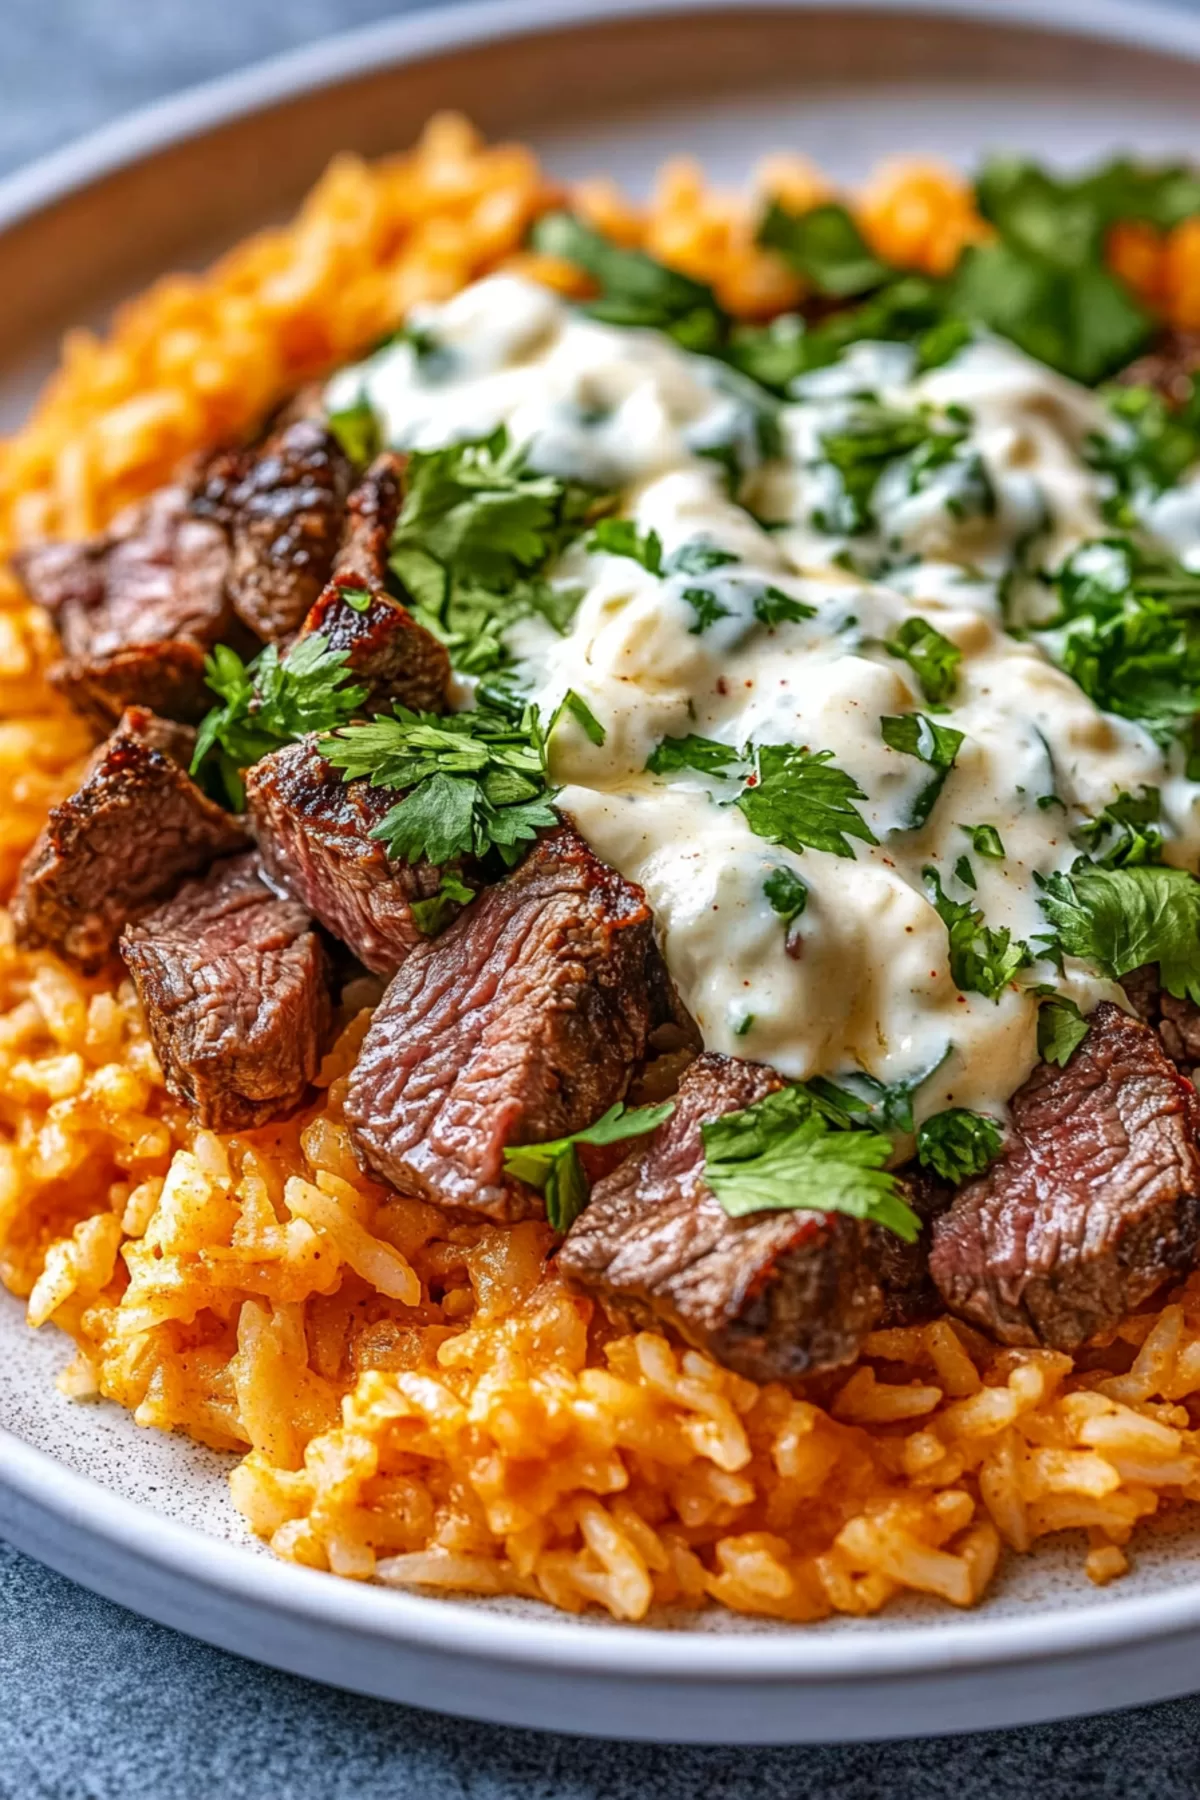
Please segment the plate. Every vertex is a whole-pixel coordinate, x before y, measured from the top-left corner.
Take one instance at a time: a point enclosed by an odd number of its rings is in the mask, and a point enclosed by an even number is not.
[[[337,39],[148,109],[0,184],[0,430],[15,423],[51,362],[63,326],[102,317],[111,303],[171,267],[198,266],[225,243],[288,211],[339,147],[375,154],[404,146],[434,109],[461,107],[488,133],[527,139],[561,177],[608,169],[637,189],[666,155],[695,153],[718,180],[738,180],[762,152],[787,145],[852,181],[888,152],[921,150],[968,162],[987,148],[1022,150],[1074,164],[1121,146],[1160,156],[1194,151],[1200,89],[1200,22],[1145,4],[1092,0],[1086,15],[1070,0],[928,0],[924,3],[726,5],[705,0],[516,0],[438,11]],[[14,1544],[76,1580],[157,1620],[269,1664],[361,1691],[489,1721],[656,1741],[788,1742],[915,1735],[1011,1725],[1160,1699],[1200,1688],[1200,1526],[1183,1522],[1141,1538],[1132,1574],[1103,1593],[1086,1583],[1078,1544],[1017,1560],[979,1611],[966,1615],[912,1601],[878,1618],[797,1629],[713,1614],[631,1628],[593,1617],[566,1619],[526,1603],[440,1600],[362,1586],[275,1561],[248,1537],[226,1494],[226,1462],[180,1439],[140,1430],[115,1407],[70,1404],[53,1387],[68,1350],[62,1337],[28,1332],[18,1302],[0,1293],[0,1529]]]

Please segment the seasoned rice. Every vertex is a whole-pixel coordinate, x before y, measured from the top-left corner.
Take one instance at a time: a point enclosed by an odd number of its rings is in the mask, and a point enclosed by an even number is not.
[[[1080,1532],[1092,1581],[1119,1577],[1138,1521],[1200,1494],[1200,1276],[1081,1356],[999,1349],[956,1321],[874,1333],[858,1366],[799,1394],[747,1381],[652,1332],[616,1335],[554,1276],[545,1227],[462,1224],[363,1177],[341,1118],[345,1079],[377,990],[347,995],[342,1033],[307,1112],[270,1129],[224,1137],[199,1129],[165,1093],[131,984],[77,978],[49,955],[18,952],[0,914],[0,1275],[36,1325],[57,1324],[77,1345],[59,1385],[74,1400],[115,1400],[143,1425],[181,1431],[239,1458],[230,1478],[236,1507],[280,1556],[346,1576],[420,1588],[523,1595],[636,1621],[657,1605],[723,1607],[793,1621],[875,1612],[902,1589],[969,1606],[987,1589],[1001,1556],[1058,1531]],[[360,351],[418,300],[442,298],[495,266],[521,267],[574,292],[576,273],[521,251],[529,220],[557,197],[525,148],[484,146],[461,119],[440,118],[412,153],[374,165],[338,158],[292,225],[252,238],[202,276],[170,277],[121,311],[106,339],[75,332],[28,426],[0,449],[0,555],[31,536],[86,533],[163,479],[183,455],[251,425],[298,382]],[[583,184],[572,202],[607,232],[712,283],[729,310],[765,317],[803,298],[797,278],[753,242],[754,197],[713,194],[693,164],[673,163],[644,208],[601,181]],[[9,577],[0,576],[0,876],[7,890],[52,801],[70,788],[87,746],[83,731],[43,683],[49,630]],[[940,274],[985,230],[961,178],[935,165],[885,168],[856,202],[865,235],[889,259]],[[1174,324],[1200,325],[1200,228],[1193,220],[1164,236],[1130,225],[1113,234],[1113,262]],[[827,195],[824,178],[799,158],[774,157],[757,184],[799,208]]]

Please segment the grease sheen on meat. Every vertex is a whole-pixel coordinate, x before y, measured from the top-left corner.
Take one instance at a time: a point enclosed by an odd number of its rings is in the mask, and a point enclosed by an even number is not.
[[[26,947],[50,947],[86,974],[98,971],[112,954],[122,928],[137,909],[168,894],[180,879],[207,867],[214,858],[245,848],[248,840],[241,822],[210,801],[184,771],[194,735],[184,727],[172,726],[137,707],[127,710],[114,734],[96,751],[77,791],[50,812],[49,821],[23,863],[12,908],[18,941]]]
[[[597,1295],[618,1321],[650,1326],[665,1323],[729,1368],[756,1380],[791,1379],[851,1362],[880,1311],[881,1296],[873,1276],[866,1227],[844,1214],[773,1210],[735,1219],[726,1214],[704,1179],[702,1124],[750,1105],[783,1085],[776,1074],[764,1067],[706,1052],[684,1075],[673,1115],[593,1190],[589,1204],[572,1227],[558,1255],[558,1268],[570,1281]]]
[[[402,965],[375,1014],[349,1083],[344,1110],[356,1144],[372,1169],[399,1189],[494,1218],[513,1219],[540,1212],[540,1198],[503,1172],[504,1147],[558,1138],[588,1126],[624,1094],[654,1025],[650,963],[657,956],[648,909],[641,892],[599,862],[571,827],[563,825],[544,836],[518,868],[484,894],[438,938],[414,951]]]
[[[331,1018],[326,959],[308,915],[297,902],[277,896],[262,880],[256,853],[219,861],[203,879],[186,883],[175,896],[125,929],[120,951],[134,980],[169,1091],[192,1106],[201,1125],[223,1131],[253,1128],[298,1105],[316,1072]]]
[[[1073,1350],[1191,1266],[1200,1240],[1200,1159],[1196,1139],[1200,1108],[1194,1086],[1169,1062],[1151,1029],[1106,1002],[1091,1016],[1089,1032],[1065,1068],[1041,1064],[1011,1101],[1012,1133],[1006,1150],[984,1175],[962,1187],[949,1211],[936,1221],[930,1269],[947,1306],[1007,1343]]]

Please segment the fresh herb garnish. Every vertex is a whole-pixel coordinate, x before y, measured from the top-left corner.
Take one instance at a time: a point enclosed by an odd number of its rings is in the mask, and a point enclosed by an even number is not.
[[[755,834],[799,854],[806,846],[844,857],[854,856],[850,837],[874,846],[878,841],[853,803],[867,798],[854,779],[833,764],[831,751],[816,752],[792,746],[767,744],[754,747],[754,768],[736,802]]]
[[[945,895],[938,872],[932,866],[923,869],[923,877],[931,903],[947,928],[951,976],[960,992],[977,992],[994,1001],[1012,981],[1018,971],[1030,963],[1032,956],[1028,946],[1019,940],[1014,941],[1008,928],[992,929],[987,927],[982,914],[968,902],[956,902]]]
[[[663,265],[642,251],[620,248],[572,214],[551,211],[534,224],[530,242],[538,252],[574,263],[592,278],[600,292],[586,307],[594,317],[614,325],[652,327],[667,333],[688,350],[715,351],[727,331],[728,319],[708,286]]]
[[[629,558],[637,562],[650,573],[657,575],[662,572],[662,545],[658,534],[652,530],[643,535],[639,533],[633,520],[618,518],[608,518],[600,521],[587,540],[587,549]]]
[[[972,865],[965,854],[957,859],[954,866],[954,872],[958,880],[965,886],[974,892],[977,888],[977,882]]]
[[[955,696],[962,651],[924,618],[915,615],[903,622],[893,637],[884,641],[884,647],[890,655],[905,661],[915,674],[925,700],[932,705],[943,706]]]
[[[974,825],[960,824],[958,828],[969,836],[975,853],[989,859],[998,860],[1004,859],[1006,854],[1000,835],[994,826],[987,824]]]
[[[833,1128],[817,1101],[801,1087],[789,1087],[770,1094],[750,1106],[701,1125],[705,1151],[705,1179],[726,1213],[735,1218],[765,1210],[810,1210],[821,1213],[838,1212],[879,1224],[909,1242],[916,1241],[921,1223],[902,1196],[901,1181],[884,1167],[892,1153],[892,1140],[884,1133]]]
[[[462,906],[469,904],[475,897],[473,890],[451,871],[445,871],[435,893],[427,898],[410,902],[409,910],[418,930],[425,936],[436,936],[445,926]]]
[[[680,738],[669,737],[662,740],[651,753],[645,766],[647,772],[663,775],[677,772],[684,769],[692,769],[704,774],[718,776],[728,773],[730,765],[739,761],[738,754],[729,747],[695,734],[689,734]]]
[[[504,1165],[506,1173],[536,1189],[544,1196],[547,1221],[556,1232],[566,1232],[588,1202],[588,1183],[578,1152],[579,1145],[602,1146],[644,1135],[666,1121],[674,1113],[675,1101],[629,1110],[619,1101],[591,1126],[569,1136],[547,1142],[505,1148]]]
[[[832,1109],[834,1123],[865,1124],[892,1133],[912,1134],[914,1128],[913,1104],[916,1091],[941,1068],[951,1053],[952,1046],[948,1043],[937,1059],[914,1076],[887,1085],[861,1070],[838,1076],[836,1080],[820,1077],[810,1080],[806,1085],[828,1111]]]
[[[807,885],[797,873],[788,867],[782,865],[773,868],[763,881],[763,893],[773,911],[780,916],[786,928],[802,915],[807,905],[809,891]]]
[[[724,604],[713,589],[691,586],[683,589],[680,597],[693,610],[694,622],[687,628],[690,635],[701,635],[722,618],[733,616],[733,609]]]
[[[965,426],[955,422],[937,423],[929,413],[899,411],[870,398],[858,402],[840,424],[820,435],[822,458],[836,473],[838,485],[833,499],[813,510],[813,521],[819,529],[833,534],[858,535],[875,526],[872,501],[883,472],[900,459],[923,452],[922,476],[934,460],[943,461],[957,450],[966,438]],[[914,463],[912,492],[921,483]]]
[[[1088,1032],[1088,1024],[1075,1003],[1065,996],[1054,995],[1042,1001],[1037,1014],[1037,1044],[1039,1056],[1045,1061],[1063,1067]]]
[[[603,745],[606,739],[606,731],[577,690],[567,689],[555,710],[546,729],[546,736],[548,740],[558,723],[565,717],[572,718],[592,744],[598,747]]]
[[[324,634],[314,633],[299,637],[284,658],[271,643],[248,665],[229,647],[218,644],[205,660],[206,683],[224,703],[208,713],[198,730],[191,771],[195,775],[213,752],[230,805],[240,811],[246,802],[241,772],[274,750],[313,731],[329,730],[350,719],[366,703],[367,689],[354,683],[348,666],[349,651],[331,649]]]
[[[950,1108],[933,1115],[921,1124],[917,1134],[917,1157],[920,1164],[955,1185],[984,1172],[999,1153],[1003,1144],[1003,1131],[994,1119],[963,1108]]]
[[[1078,827],[1073,835],[1076,842],[1085,849],[1093,862],[1106,869],[1161,863],[1164,839],[1158,822],[1161,815],[1161,796],[1159,788],[1143,786],[1136,796],[1124,791],[1095,817]]]
[[[369,611],[373,597],[370,591],[363,587],[340,585],[338,591],[342,600],[354,611],[359,614],[364,614]]]
[[[1166,866],[1140,866],[1110,869],[1086,866],[1038,879],[1041,908],[1052,925],[1060,951],[1088,962],[1114,981],[1145,964],[1158,964],[1162,986],[1175,998],[1189,998],[1200,1005],[1200,882],[1185,870]]]
[[[1117,386],[1105,395],[1114,422],[1110,431],[1090,437],[1086,457],[1093,468],[1110,476],[1115,490],[1105,503],[1105,516],[1122,530],[1137,527],[1139,508],[1177,483],[1200,458],[1200,394],[1191,380],[1183,404],[1171,405],[1156,390],[1139,386]]]
[[[327,426],[350,461],[362,468],[371,462],[381,449],[381,435],[378,422],[371,406],[365,395],[361,395],[351,406],[329,413],[326,419]]]
[[[396,861],[415,862],[424,857],[435,864],[495,850],[506,865],[513,866],[540,829],[557,823],[546,768],[546,738],[534,709],[529,707],[517,722],[505,713],[482,705],[477,711],[441,716],[396,708],[395,716],[380,716],[370,722],[348,726],[321,740],[321,754],[349,780],[362,776],[378,788],[404,790],[404,796],[371,831]]]
[[[920,790],[913,800],[905,825],[905,829],[919,829],[926,823],[939,796],[965,737],[963,732],[940,724],[920,713],[895,716],[885,716],[880,719],[881,734],[885,743],[892,749],[919,759],[934,770],[934,775]]]
[[[856,297],[881,286],[892,274],[890,267],[871,252],[855,222],[845,207],[836,203],[821,204],[797,215],[788,211],[776,201],[770,202],[758,227],[757,244],[774,250],[819,293],[838,298]]]

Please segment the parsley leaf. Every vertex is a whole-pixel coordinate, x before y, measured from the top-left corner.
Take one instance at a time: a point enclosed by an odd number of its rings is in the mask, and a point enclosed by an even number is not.
[[[547,739],[552,735],[556,726],[563,717],[569,716],[577,723],[589,741],[596,746],[603,746],[607,733],[587,704],[575,689],[569,688],[562,697],[551,718],[546,730]]]
[[[410,902],[409,910],[418,930],[425,936],[436,936],[451,920],[460,908],[470,903],[475,897],[474,891],[452,872],[443,873],[437,892],[427,898]]]
[[[917,1157],[922,1167],[929,1168],[944,1179],[956,1185],[983,1172],[1000,1152],[1003,1142],[1003,1131],[994,1119],[963,1108],[950,1108],[933,1115],[921,1124],[917,1134]]]
[[[1181,405],[1170,405],[1158,391],[1142,386],[1118,386],[1105,395],[1113,420],[1112,430],[1089,438],[1086,458],[1093,468],[1110,476],[1116,492],[1105,502],[1105,513],[1111,522],[1125,529],[1136,527],[1138,506],[1174,486],[1200,458],[1200,395],[1193,380],[1188,382],[1189,392]]]
[[[600,292],[587,306],[592,316],[615,325],[653,327],[666,333],[687,348],[699,352],[716,350],[729,324],[710,287],[656,261],[642,251],[620,248],[570,213],[550,212],[536,222],[531,233],[531,245],[540,253],[574,263],[592,278]]]
[[[733,616],[732,609],[724,604],[712,589],[688,586],[682,590],[681,599],[693,609],[694,623],[688,627],[689,635],[700,635],[722,618]]]
[[[953,698],[957,687],[958,669],[962,659],[962,651],[923,617],[914,616],[904,621],[893,637],[885,641],[884,647],[890,655],[906,662],[915,674],[925,700],[932,705],[942,706]]]
[[[798,314],[786,314],[764,326],[740,326],[733,330],[725,354],[736,367],[772,391],[785,393],[798,377],[835,362],[849,345],[862,340],[914,342],[920,368],[930,367],[954,354],[970,338],[969,326],[948,317],[944,286],[918,275],[903,275],[857,306],[839,309],[818,324],[809,326]]]
[[[651,753],[645,765],[646,771],[658,774],[670,774],[685,769],[693,769],[701,773],[719,776],[729,772],[729,765],[739,760],[736,752],[727,746],[695,734],[689,734],[680,738],[669,737],[662,740]]]
[[[1056,995],[1043,1001],[1039,1008],[1037,1018],[1037,1047],[1041,1059],[1061,1067],[1066,1065],[1074,1051],[1086,1036],[1089,1028],[1077,1005],[1066,996]]]
[[[453,715],[419,714],[397,705],[395,714],[348,726],[321,740],[321,754],[349,780],[363,776],[375,787],[407,791],[372,831],[395,861],[445,863],[469,854],[479,857],[494,849],[507,866],[512,866],[539,829],[557,823],[545,767],[545,737],[534,709],[528,708],[518,721],[491,707]]]
[[[917,1090],[939,1070],[950,1055],[952,1047],[949,1043],[935,1061],[912,1077],[888,1085],[860,1070],[838,1076],[837,1080],[819,1077],[808,1082],[807,1087],[823,1105],[834,1110],[835,1118],[848,1124],[864,1122],[888,1132],[910,1134],[914,1131],[913,1102]]]
[[[610,518],[599,521],[587,541],[587,549],[632,558],[650,573],[657,575],[662,572],[662,545],[658,534],[652,530],[643,536],[639,534],[635,523],[629,519]]]
[[[996,1002],[1021,968],[1028,966],[1032,959],[1028,946],[1019,940],[1013,942],[1009,928],[991,929],[985,925],[983,915],[968,902],[956,902],[945,896],[937,870],[928,866],[922,872],[930,901],[948,930],[951,977],[961,992],[977,992]]]
[[[966,735],[957,729],[940,725],[921,713],[896,716],[885,716],[880,719],[881,734],[885,743],[896,751],[916,757],[936,771],[933,778],[923,786],[913,801],[906,823],[906,829],[919,829],[927,822]]]
[[[836,203],[821,204],[799,214],[789,212],[777,201],[770,201],[757,230],[756,243],[774,250],[819,293],[839,298],[855,297],[880,286],[890,278],[891,269],[870,251],[856,223],[845,207]]]
[[[1000,860],[1005,858],[1006,853],[999,832],[991,824],[972,825],[960,824],[958,828],[969,836],[975,853],[989,859]]]
[[[348,720],[366,701],[367,691],[350,679],[349,651],[332,649],[323,633],[301,635],[282,659],[276,644],[270,644],[248,665],[228,646],[217,645],[205,660],[206,683],[225,703],[209,712],[198,730],[191,771],[194,775],[215,750],[222,779],[232,806],[239,811],[246,800],[240,772],[274,750],[313,731],[327,730]]]
[[[1158,964],[1162,985],[1172,996],[1200,1002],[1200,882],[1184,869],[1164,866],[1140,866],[1109,869],[1086,866],[1040,879],[1040,906],[1054,928],[1061,951],[1091,963],[1115,981],[1143,964]]]
[[[926,415],[887,407],[872,398],[860,401],[837,427],[820,434],[821,455],[838,476],[839,490],[831,503],[814,509],[813,520],[825,532],[853,535],[867,531],[875,524],[870,502],[882,474],[891,463],[917,450],[935,435],[944,435],[951,450],[959,445],[967,433],[958,425],[941,434]]]
[[[706,1181],[727,1214],[736,1218],[764,1210],[793,1209],[843,1213],[879,1224],[911,1243],[919,1236],[919,1220],[903,1198],[899,1178],[884,1167],[892,1152],[891,1138],[880,1132],[833,1129],[812,1096],[798,1086],[775,1091],[749,1107],[702,1124]]]
[[[785,926],[789,926],[805,911],[809,891],[807,885],[797,873],[785,865],[774,867],[762,882],[763,893],[773,911],[781,917]]]
[[[1106,869],[1161,863],[1163,839],[1158,822],[1161,814],[1161,797],[1159,788],[1143,786],[1136,797],[1124,791],[1095,817],[1078,827],[1074,834],[1075,841],[1086,849],[1092,861]]]
[[[559,1140],[505,1148],[504,1165],[507,1173],[531,1186],[544,1195],[547,1219],[554,1231],[566,1232],[585,1206],[588,1196],[588,1183],[576,1147],[580,1145],[606,1145],[647,1134],[666,1121],[675,1111],[674,1100],[629,1111],[619,1101],[591,1126]]]
[[[328,414],[326,420],[328,428],[352,463],[363,467],[371,462],[383,445],[378,422],[371,406],[365,395],[361,395],[351,406]]]
[[[954,873],[961,883],[973,891],[977,889],[977,881],[971,863],[965,854],[958,858],[954,866]]]
[[[847,858],[854,855],[850,837],[874,845],[878,841],[852,802],[867,798],[854,779],[833,764],[831,751],[814,752],[788,745],[766,745],[754,748],[754,770],[736,801],[755,834],[799,854],[807,846]]]

